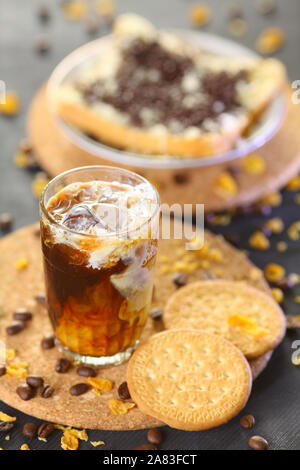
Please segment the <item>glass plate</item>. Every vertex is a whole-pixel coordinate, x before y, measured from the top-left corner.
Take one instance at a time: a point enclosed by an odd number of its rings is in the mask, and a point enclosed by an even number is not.
[[[110,40],[110,36],[105,36],[84,45],[77,49],[60,62],[51,75],[47,88],[47,98],[57,124],[66,137],[79,147],[95,156],[108,161],[137,168],[176,169],[210,166],[233,160],[253,152],[270,140],[280,127],[283,121],[286,110],[286,103],[283,94],[277,95],[262,115],[260,119],[250,130],[247,136],[240,139],[234,148],[226,152],[208,157],[194,158],[182,158],[166,155],[157,156],[131,152],[114,148],[93,139],[74,127],[63,121],[54,111],[52,97],[59,86],[73,78],[83,64],[93,60],[100,55],[105,43]],[[205,51],[229,57],[239,57],[260,58],[257,54],[246,47],[230,40],[207,33],[177,30],[172,30],[200,47]]]

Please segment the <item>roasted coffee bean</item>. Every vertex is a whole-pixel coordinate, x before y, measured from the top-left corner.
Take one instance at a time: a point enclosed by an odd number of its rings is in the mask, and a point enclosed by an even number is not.
[[[36,302],[41,305],[44,306],[46,306],[46,298],[45,294],[41,294],[43,293],[36,295],[35,298]]]
[[[40,395],[43,398],[49,398],[53,395],[54,391],[54,388],[52,386],[48,385],[44,385],[41,390]]]
[[[186,285],[188,277],[185,273],[176,273],[173,277],[173,282],[177,287],[181,287],[185,285]]]
[[[67,373],[69,370],[71,366],[71,362],[67,359],[65,358],[61,358],[57,360],[55,368],[56,372],[61,373]]]
[[[39,376],[28,376],[26,379],[26,383],[30,386],[34,388],[38,388],[43,386],[44,382],[43,378]]]
[[[227,241],[235,246],[237,246],[240,241],[240,236],[236,233],[232,232],[228,232],[230,233],[225,234],[225,238]]]
[[[15,311],[13,315],[13,318],[18,321],[24,322],[28,321],[32,319],[32,313],[25,309],[21,308]]]
[[[287,290],[291,289],[295,286],[295,282],[292,279],[288,278],[284,278],[282,279],[275,284],[279,287],[279,288],[283,290]]]
[[[20,398],[25,401],[32,399],[35,395],[35,391],[34,388],[33,388],[27,384],[23,384],[18,387],[16,391]]]
[[[135,448],[134,450],[157,450],[157,447],[155,445],[148,443],[150,444],[143,444]]]
[[[162,441],[162,435],[160,430],[156,428],[152,428],[154,429],[150,429],[147,434],[147,438],[150,444],[160,444]]]
[[[89,385],[85,383],[80,383],[73,385],[70,389],[70,394],[74,396],[78,396],[83,394],[87,392],[89,389]]]
[[[252,429],[255,424],[255,420],[254,416],[250,415],[246,415],[240,418],[240,423],[243,428],[248,429]]]
[[[12,227],[11,226],[13,222],[13,218],[11,214],[7,213],[4,213],[0,214],[0,228],[3,230],[7,230]]]
[[[88,377],[96,377],[97,373],[97,371],[92,367],[87,366],[83,365],[80,365],[77,369],[77,373],[79,376]]]
[[[36,437],[37,433],[37,426],[35,423],[29,422],[24,425],[22,432],[24,436],[31,439],[35,437]]]
[[[50,48],[50,44],[49,39],[45,36],[40,36],[35,40],[35,44],[34,46],[37,53],[41,54],[45,54]]]
[[[47,336],[42,339],[41,343],[41,347],[44,349],[50,349],[54,347],[55,345],[55,336],[53,335],[49,336]]]
[[[40,5],[37,10],[37,14],[38,18],[41,22],[45,23],[49,21],[51,17],[51,14],[49,8],[48,9],[47,5]]]
[[[163,310],[158,308],[153,308],[150,312],[149,314],[150,316],[153,320],[157,320],[161,319],[163,314]]]
[[[248,441],[248,446],[254,450],[267,450],[268,448],[268,443],[263,437],[259,436],[252,436]]]
[[[4,375],[5,375],[6,371],[6,367],[5,366],[1,366],[0,369],[0,377]]]
[[[121,383],[119,387],[118,388],[118,394],[121,400],[127,400],[131,398],[130,393],[129,391],[127,382],[126,381],[122,383]]]
[[[55,428],[53,424],[44,422],[38,429],[38,437],[45,438],[46,438],[53,432]]]
[[[188,183],[189,179],[189,176],[185,173],[176,173],[175,175],[174,173],[173,179],[176,185],[182,185]]]
[[[5,422],[0,420],[0,434],[1,432],[5,433],[8,432],[13,428],[15,423],[13,422]]]
[[[25,326],[25,323],[21,322],[17,322],[10,325],[6,328],[6,333],[9,335],[14,335],[19,333],[24,330]]]

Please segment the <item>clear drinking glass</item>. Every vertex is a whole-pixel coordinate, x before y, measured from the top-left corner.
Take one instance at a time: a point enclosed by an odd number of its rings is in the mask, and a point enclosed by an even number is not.
[[[129,358],[138,341],[148,316],[152,297],[155,259],[157,251],[160,201],[157,191],[147,180],[132,172],[117,168],[102,166],[92,166],[70,170],[56,177],[45,188],[40,199],[40,211],[41,233],[48,312],[57,339],[66,352],[78,361],[101,365],[118,364]]]

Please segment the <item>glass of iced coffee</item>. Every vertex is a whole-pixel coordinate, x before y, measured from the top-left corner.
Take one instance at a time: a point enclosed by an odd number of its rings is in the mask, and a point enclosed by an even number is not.
[[[40,202],[41,234],[45,276],[48,312],[57,339],[62,348],[77,361],[99,365],[119,364],[128,359],[138,342],[148,316],[152,295],[155,262],[157,249],[159,218],[159,197],[155,188],[144,178],[134,173],[119,168],[99,166],[77,168],[66,172],[53,179],[44,189]]]

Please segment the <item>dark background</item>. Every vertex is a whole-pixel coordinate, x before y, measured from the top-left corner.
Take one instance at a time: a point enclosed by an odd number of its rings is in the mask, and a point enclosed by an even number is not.
[[[42,0],[0,0],[0,79],[6,82],[7,89],[17,91],[23,104],[19,116],[9,117],[0,116],[0,212],[10,212],[15,218],[14,229],[38,220],[38,205],[31,192],[32,172],[16,168],[12,162],[19,142],[26,134],[26,113],[30,102],[37,90],[47,78],[54,67],[65,55],[90,39],[81,21],[71,22],[63,17],[58,1],[46,1],[53,17],[45,26],[37,20],[36,11]],[[248,438],[255,433],[268,439],[271,449],[300,449],[300,415],[299,404],[300,382],[300,369],[291,364],[291,341],[300,338],[300,333],[289,333],[284,342],[275,353],[267,369],[255,382],[252,394],[244,412],[255,415],[256,424],[253,430],[248,431],[241,428],[238,417],[223,427],[205,432],[183,432],[164,427],[163,431],[164,439],[161,449],[183,450],[208,449],[247,449]],[[258,34],[265,26],[279,26],[284,29],[287,39],[285,46],[275,55],[286,64],[291,81],[300,78],[299,56],[300,36],[300,0],[279,0],[276,12],[264,18],[254,8],[254,0],[240,1],[249,30],[240,42],[253,48]],[[193,2],[185,0],[118,0],[118,12],[134,11],[147,17],[160,27],[171,27],[190,28],[187,13],[188,8]],[[250,257],[261,269],[269,262],[277,262],[285,266],[288,272],[300,273],[300,243],[291,241],[284,235],[272,237],[270,250],[264,252],[250,251]],[[0,403],[0,410],[18,417],[18,421],[9,441],[5,441],[5,434],[0,435],[0,447],[7,449],[17,449],[26,441],[32,449],[60,449],[60,432],[56,431],[45,443],[35,440],[31,442],[21,435],[22,425],[27,421],[37,421]],[[89,431],[89,440],[104,440],[107,446],[97,449],[132,449],[146,441],[146,430],[126,432]],[[217,233],[238,232],[241,236],[240,247],[247,249],[249,236],[259,223],[265,220],[263,216],[252,215],[245,218],[237,218],[226,228],[213,227]],[[212,7],[213,21],[203,29],[228,37],[226,7],[231,2],[223,0],[205,1]],[[294,203],[294,193],[284,191],[284,201],[281,207],[274,209],[272,216],[281,216],[287,227],[300,217],[300,207]],[[286,313],[299,314],[299,307],[294,301],[294,297],[300,294],[300,285],[287,295],[284,305]],[[36,54],[33,45],[41,34],[49,37],[51,50],[43,56]],[[286,253],[277,253],[275,244],[280,240],[287,240],[289,245]],[[80,449],[92,449],[91,444],[82,442]],[[103,28],[98,35],[107,33],[107,29]]]

